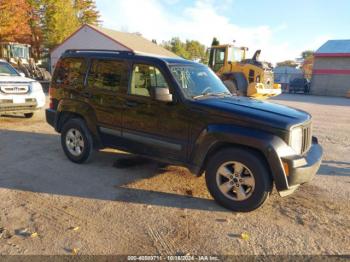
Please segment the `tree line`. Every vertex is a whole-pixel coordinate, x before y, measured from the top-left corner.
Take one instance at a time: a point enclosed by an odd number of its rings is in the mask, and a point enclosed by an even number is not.
[[[82,25],[86,23],[99,26],[101,25],[100,14],[96,6],[95,0],[0,0],[0,42],[16,42],[29,44],[32,46],[31,50],[33,58],[36,60],[41,59],[43,50],[48,51],[58,45],[62,42]],[[208,60],[209,54],[206,46],[195,40],[191,40],[181,41],[179,37],[174,37],[168,41],[163,41],[160,45],[179,56],[184,58],[207,64]],[[276,64],[279,66],[285,65],[296,67],[297,65],[293,59]],[[305,51],[302,55],[303,60],[312,57],[312,51]],[[217,45],[220,43],[214,36],[212,45]]]
[[[94,0],[0,0],[0,42],[16,42],[30,44],[32,47],[32,54],[35,59],[39,59],[44,48],[50,49],[59,44],[83,24],[88,23],[94,25],[100,25],[100,15],[98,11]]]

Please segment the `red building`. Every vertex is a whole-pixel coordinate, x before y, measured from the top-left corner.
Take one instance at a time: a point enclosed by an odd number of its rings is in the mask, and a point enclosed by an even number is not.
[[[350,40],[329,40],[316,51],[314,57],[313,73],[311,87],[311,93],[317,95],[342,96],[349,96],[350,92]]]

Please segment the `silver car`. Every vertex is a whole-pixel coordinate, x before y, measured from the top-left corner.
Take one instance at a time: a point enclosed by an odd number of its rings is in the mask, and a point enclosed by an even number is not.
[[[31,118],[34,114],[35,111],[45,106],[45,95],[42,88],[41,84],[39,82],[29,78],[26,78],[23,73],[19,73],[14,67],[4,60],[0,60],[0,115],[9,114],[23,114],[27,118]]]

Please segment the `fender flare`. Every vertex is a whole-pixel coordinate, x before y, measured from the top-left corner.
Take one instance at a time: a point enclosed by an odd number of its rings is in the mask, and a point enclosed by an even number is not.
[[[287,178],[284,173],[282,161],[278,154],[278,148],[285,146],[285,142],[280,138],[269,133],[262,131],[245,127],[227,124],[223,125],[210,125],[202,131],[195,141],[193,149],[190,155],[191,171],[200,176],[203,172],[208,159],[214,149],[214,153],[221,148],[227,146],[237,146],[249,148],[260,153],[266,161],[273,179],[278,190],[283,190],[288,188],[288,183]]]
[[[84,119],[85,122],[88,128],[92,134],[94,138],[96,138],[99,143],[100,141],[100,137],[99,132],[96,125],[97,121],[95,113],[92,107],[88,104],[81,101],[78,101],[69,99],[60,100],[60,101],[58,105],[56,117],[55,122],[55,131],[60,132],[63,124],[65,115],[68,114],[77,115]]]

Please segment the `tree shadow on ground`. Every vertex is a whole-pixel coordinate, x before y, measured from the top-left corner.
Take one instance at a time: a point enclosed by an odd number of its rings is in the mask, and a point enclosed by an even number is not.
[[[158,163],[132,155],[127,155],[121,152],[97,152],[92,163],[80,165],[68,161],[61,150],[59,136],[45,134],[0,130],[0,160],[2,164],[0,171],[0,187],[3,188],[66,196],[80,197],[84,198],[138,203],[161,206],[202,210],[230,212],[215,203],[212,199],[208,199],[173,193],[158,192],[140,189],[128,188],[129,184],[145,179],[149,179],[164,173],[164,169]],[[128,167],[121,168],[120,161],[128,162]],[[191,174],[186,174],[189,180],[194,179]]]

